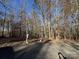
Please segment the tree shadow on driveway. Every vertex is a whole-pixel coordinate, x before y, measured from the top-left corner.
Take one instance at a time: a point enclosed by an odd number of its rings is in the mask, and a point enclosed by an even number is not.
[[[37,56],[41,50],[41,48],[45,45],[42,43],[37,43],[33,45],[32,45],[29,47],[23,49],[19,51],[16,51],[15,55],[16,55],[15,59],[36,59]]]
[[[70,44],[70,45],[77,50],[79,50],[79,45],[77,45],[73,43]]]
[[[73,47],[74,49],[79,50],[79,43],[77,42],[73,43],[75,42],[65,42],[65,41],[63,42]]]
[[[8,46],[10,47],[4,47],[0,48],[0,59],[14,59],[14,53],[15,53],[12,47]]]

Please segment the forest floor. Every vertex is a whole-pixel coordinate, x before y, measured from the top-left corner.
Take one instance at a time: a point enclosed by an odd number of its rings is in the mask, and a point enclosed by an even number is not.
[[[39,42],[40,41],[29,43],[27,46],[24,41],[14,42],[9,43],[5,43],[2,45],[1,43],[0,47],[8,46],[12,46],[14,50],[15,54],[15,59],[59,59],[58,52],[61,52],[65,58],[66,57],[68,59],[79,59],[79,42],[72,41],[66,40],[60,40],[62,41],[58,40],[53,40],[53,41]]]

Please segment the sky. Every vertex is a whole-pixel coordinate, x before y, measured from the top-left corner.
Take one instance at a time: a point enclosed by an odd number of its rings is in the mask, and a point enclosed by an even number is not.
[[[19,13],[19,11],[23,2],[25,3],[24,7],[25,6],[24,8],[26,9],[26,12],[29,16],[32,11],[33,4],[33,0],[7,0],[9,1],[7,5],[8,7],[8,9],[13,10],[15,14],[16,17]],[[0,4],[0,11],[3,12],[6,10],[7,13],[9,10],[5,9],[1,3]],[[3,0],[0,0],[1,1]]]
[[[26,7],[24,7],[26,10],[26,12],[29,16],[31,14],[33,6],[33,0],[9,0],[8,7],[9,8],[16,11],[13,12],[16,14],[16,17],[19,13],[19,9],[21,8],[21,4],[24,2],[25,3],[24,6]],[[54,8],[52,14],[53,12],[55,16],[59,15],[60,13],[59,14],[60,9],[61,8],[57,6],[57,7]],[[5,9],[0,3],[0,10],[4,12],[5,10]],[[55,1],[57,1],[56,4],[57,5],[58,0]],[[7,11],[8,11],[8,10],[7,9]]]
[[[25,8],[27,13],[29,13],[33,10],[32,9],[33,0],[10,0],[10,5],[12,5],[12,8],[16,10],[17,13],[20,8],[22,3],[24,2],[25,3],[25,7],[23,8]]]
[[[31,12],[32,10],[32,8],[33,0],[9,0],[8,6],[11,10],[11,8],[15,10],[17,13],[20,8],[22,3],[24,2],[25,3],[25,7],[27,12]],[[5,9],[0,3],[0,10],[4,10]],[[3,0],[1,0],[1,1],[2,1]]]

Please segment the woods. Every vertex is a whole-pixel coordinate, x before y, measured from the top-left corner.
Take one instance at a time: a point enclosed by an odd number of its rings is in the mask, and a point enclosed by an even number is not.
[[[25,0],[22,1],[22,4],[20,1],[20,6],[18,8],[18,12],[16,12],[16,9],[10,7],[13,7],[9,4],[10,0],[0,0],[0,5],[2,9],[2,11],[0,8],[0,37],[23,37],[23,39],[26,35],[28,33],[30,37],[28,37],[32,39],[35,38],[45,38],[53,40],[55,39],[72,40],[78,40],[79,38],[79,1],[77,0],[35,0],[33,1],[31,9],[32,9],[31,12],[28,12],[26,6],[27,8],[27,1]]]
[[[79,0],[0,0],[0,59],[18,59],[79,59]],[[6,53],[7,52],[9,53]]]

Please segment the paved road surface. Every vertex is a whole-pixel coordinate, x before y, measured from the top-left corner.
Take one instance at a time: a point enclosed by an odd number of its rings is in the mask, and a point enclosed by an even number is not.
[[[32,44],[32,45],[21,50],[16,52],[16,59],[59,59],[58,52],[60,52],[68,59],[79,59],[79,44],[74,43],[60,42],[55,43],[57,44],[53,43],[49,42],[50,43],[42,43],[36,42],[38,43]]]

